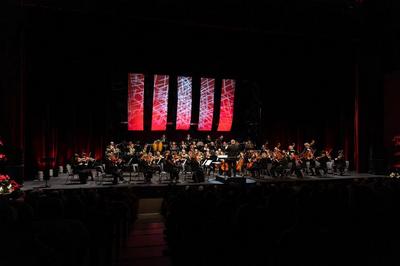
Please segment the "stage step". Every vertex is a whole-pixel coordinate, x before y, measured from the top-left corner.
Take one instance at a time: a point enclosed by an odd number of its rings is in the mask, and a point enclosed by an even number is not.
[[[139,266],[145,266],[149,265],[156,266],[167,266],[171,265],[169,257],[165,255],[167,249],[167,245],[164,239],[164,225],[162,216],[158,213],[140,213],[133,229],[129,236],[125,247],[120,257],[119,265],[124,266],[132,265]]]

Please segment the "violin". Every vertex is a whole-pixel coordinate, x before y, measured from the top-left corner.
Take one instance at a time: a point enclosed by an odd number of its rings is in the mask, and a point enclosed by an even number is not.
[[[275,149],[275,154],[274,152],[276,162],[277,161],[282,161],[280,160],[284,159],[285,155],[284,154],[281,150],[277,149]]]
[[[117,165],[121,163],[122,161],[122,159],[118,156],[114,154],[112,154],[109,158],[110,162],[111,161],[113,165]]]

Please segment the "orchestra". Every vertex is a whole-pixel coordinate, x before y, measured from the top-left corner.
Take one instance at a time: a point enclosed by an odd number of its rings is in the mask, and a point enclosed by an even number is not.
[[[216,173],[226,176],[251,176],[257,178],[269,176],[273,178],[290,177],[302,178],[306,176],[328,176],[328,163],[331,162],[331,169],[336,173],[343,175],[346,167],[346,161],[343,150],[339,150],[336,157],[332,157],[332,149],[321,149],[319,153],[315,147],[317,143],[313,140],[303,143],[303,149],[299,152],[295,143],[289,144],[286,150],[282,148],[282,144],[277,142],[272,150],[268,141],[258,147],[252,140],[247,140],[241,143],[234,140],[226,141],[222,135],[214,141],[209,134],[205,140],[192,138],[188,133],[184,140],[174,141],[168,141],[164,135],[150,143],[135,144],[131,141],[116,144],[112,141],[106,146],[103,164],[98,163],[89,153],[74,154],[73,164],[77,172],[90,168],[97,168],[99,172],[103,171],[101,164],[114,176],[114,183],[123,182],[123,168],[134,163],[138,165],[138,171],[142,172],[146,183],[151,183],[154,174],[169,173],[169,182],[178,182],[180,172],[192,172],[194,181],[203,180],[204,173]]]

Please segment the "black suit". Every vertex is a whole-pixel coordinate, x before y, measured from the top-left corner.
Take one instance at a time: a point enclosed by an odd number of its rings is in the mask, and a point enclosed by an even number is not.
[[[235,143],[236,144],[232,144],[227,147],[226,152],[228,156],[227,160],[225,161],[228,163],[229,167],[228,176],[232,175],[231,174],[231,170],[233,170],[233,174],[234,178],[236,175],[236,161],[238,156],[240,152],[240,148],[239,144]]]

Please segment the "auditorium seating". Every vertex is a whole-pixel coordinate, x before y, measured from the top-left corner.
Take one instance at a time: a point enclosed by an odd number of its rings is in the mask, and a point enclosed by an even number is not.
[[[130,229],[137,217],[138,199],[129,188],[112,188],[110,189],[100,189],[36,191],[26,192],[24,200],[12,201],[0,199],[0,225],[4,232],[1,243],[2,253],[1,265],[30,265],[95,266],[111,266],[117,264],[119,254]]]
[[[163,206],[166,228],[166,237],[170,250],[171,258],[175,265],[341,265],[400,265],[400,258],[396,255],[399,244],[400,230],[397,210],[400,203],[400,183],[396,180],[359,180],[344,182],[328,182],[264,184],[255,187],[223,186],[192,186],[182,190],[172,187],[164,199]]]

